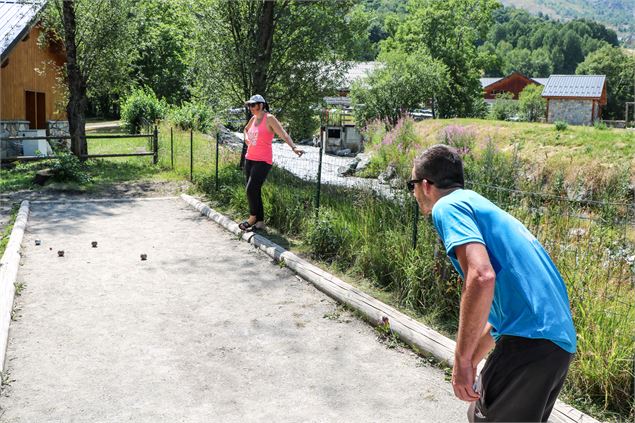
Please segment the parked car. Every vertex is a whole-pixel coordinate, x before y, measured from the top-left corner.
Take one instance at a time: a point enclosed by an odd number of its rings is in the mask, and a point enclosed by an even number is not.
[[[411,109],[413,110],[409,111],[409,115],[416,121],[418,121],[426,119],[432,119],[433,117],[432,111],[429,109]]]

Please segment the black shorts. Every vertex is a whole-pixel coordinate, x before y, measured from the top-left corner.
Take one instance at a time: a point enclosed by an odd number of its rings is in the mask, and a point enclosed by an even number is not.
[[[477,382],[477,390],[480,394],[480,399],[471,405],[468,414],[468,420],[476,422],[547,422],[563,384],[573,355],[546,339],[533,339],[510,336],[501,336],[497,342],[495,348],[488,358]]]

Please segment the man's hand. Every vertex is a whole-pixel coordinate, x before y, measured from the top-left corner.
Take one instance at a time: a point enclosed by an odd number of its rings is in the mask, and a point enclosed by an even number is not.
[[[471,360],[461,360],[457,357],[455,357],[454,367],[452,374],[452,384],[455,395],[460,399],[465,401],[472,402],[479,399],[480,395],[474,391],[474,384],[476,376],[476,366],[474,366]]]

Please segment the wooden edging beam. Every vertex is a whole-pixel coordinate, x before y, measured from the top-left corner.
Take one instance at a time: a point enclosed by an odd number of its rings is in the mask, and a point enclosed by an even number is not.
[[[13,303],[15,292],[15,284],[21,257],[21,246],[28,219],[30,206],[28,201],[22,201],[21,206],[18,213],[7,245],[4,253],[0,259],[0,372],[4,372],[6,351],[8,343],[9,329],[13,307]]]
[[[421,323],[376,299],[360,291],[336,277],[304,260],[264,237],[252,232],[244,232],[239,229],[237,223],[189,195],[182,194],[181,197],[184,201],[202,214],[267,254],[275,260],[283,262],[286,266],[311,283],[327,295],[359,312],[373,325],[384,324],[384,318],[388,318],[391,331],[420,354],[431,355],[441,362],[453,365],[454,357],[455,342]],[[599,423],[597,420],[558,400],[548,421],[555,423]],[[485,362],[481,362],[478,366],[480,370]]]

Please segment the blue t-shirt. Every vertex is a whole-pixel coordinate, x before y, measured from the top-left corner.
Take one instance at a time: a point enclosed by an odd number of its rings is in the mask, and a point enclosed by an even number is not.
[[[538,339],[548,339],[570,353],[576,352],[576,334],[571,315],[567,291],[563,279],[544,248],[523,224],[482,196],[470,190],[459,189],[439,199],[432,209],[433,222],[445,246],[446,251],[457,271],[464,276],[454,251],[455,247],[474,242],[483,244],[488,252],[491,263],[496,275],[494,296],[488,320],[492,327],[492,335],[496,340],[502,335],[507,335]]]

